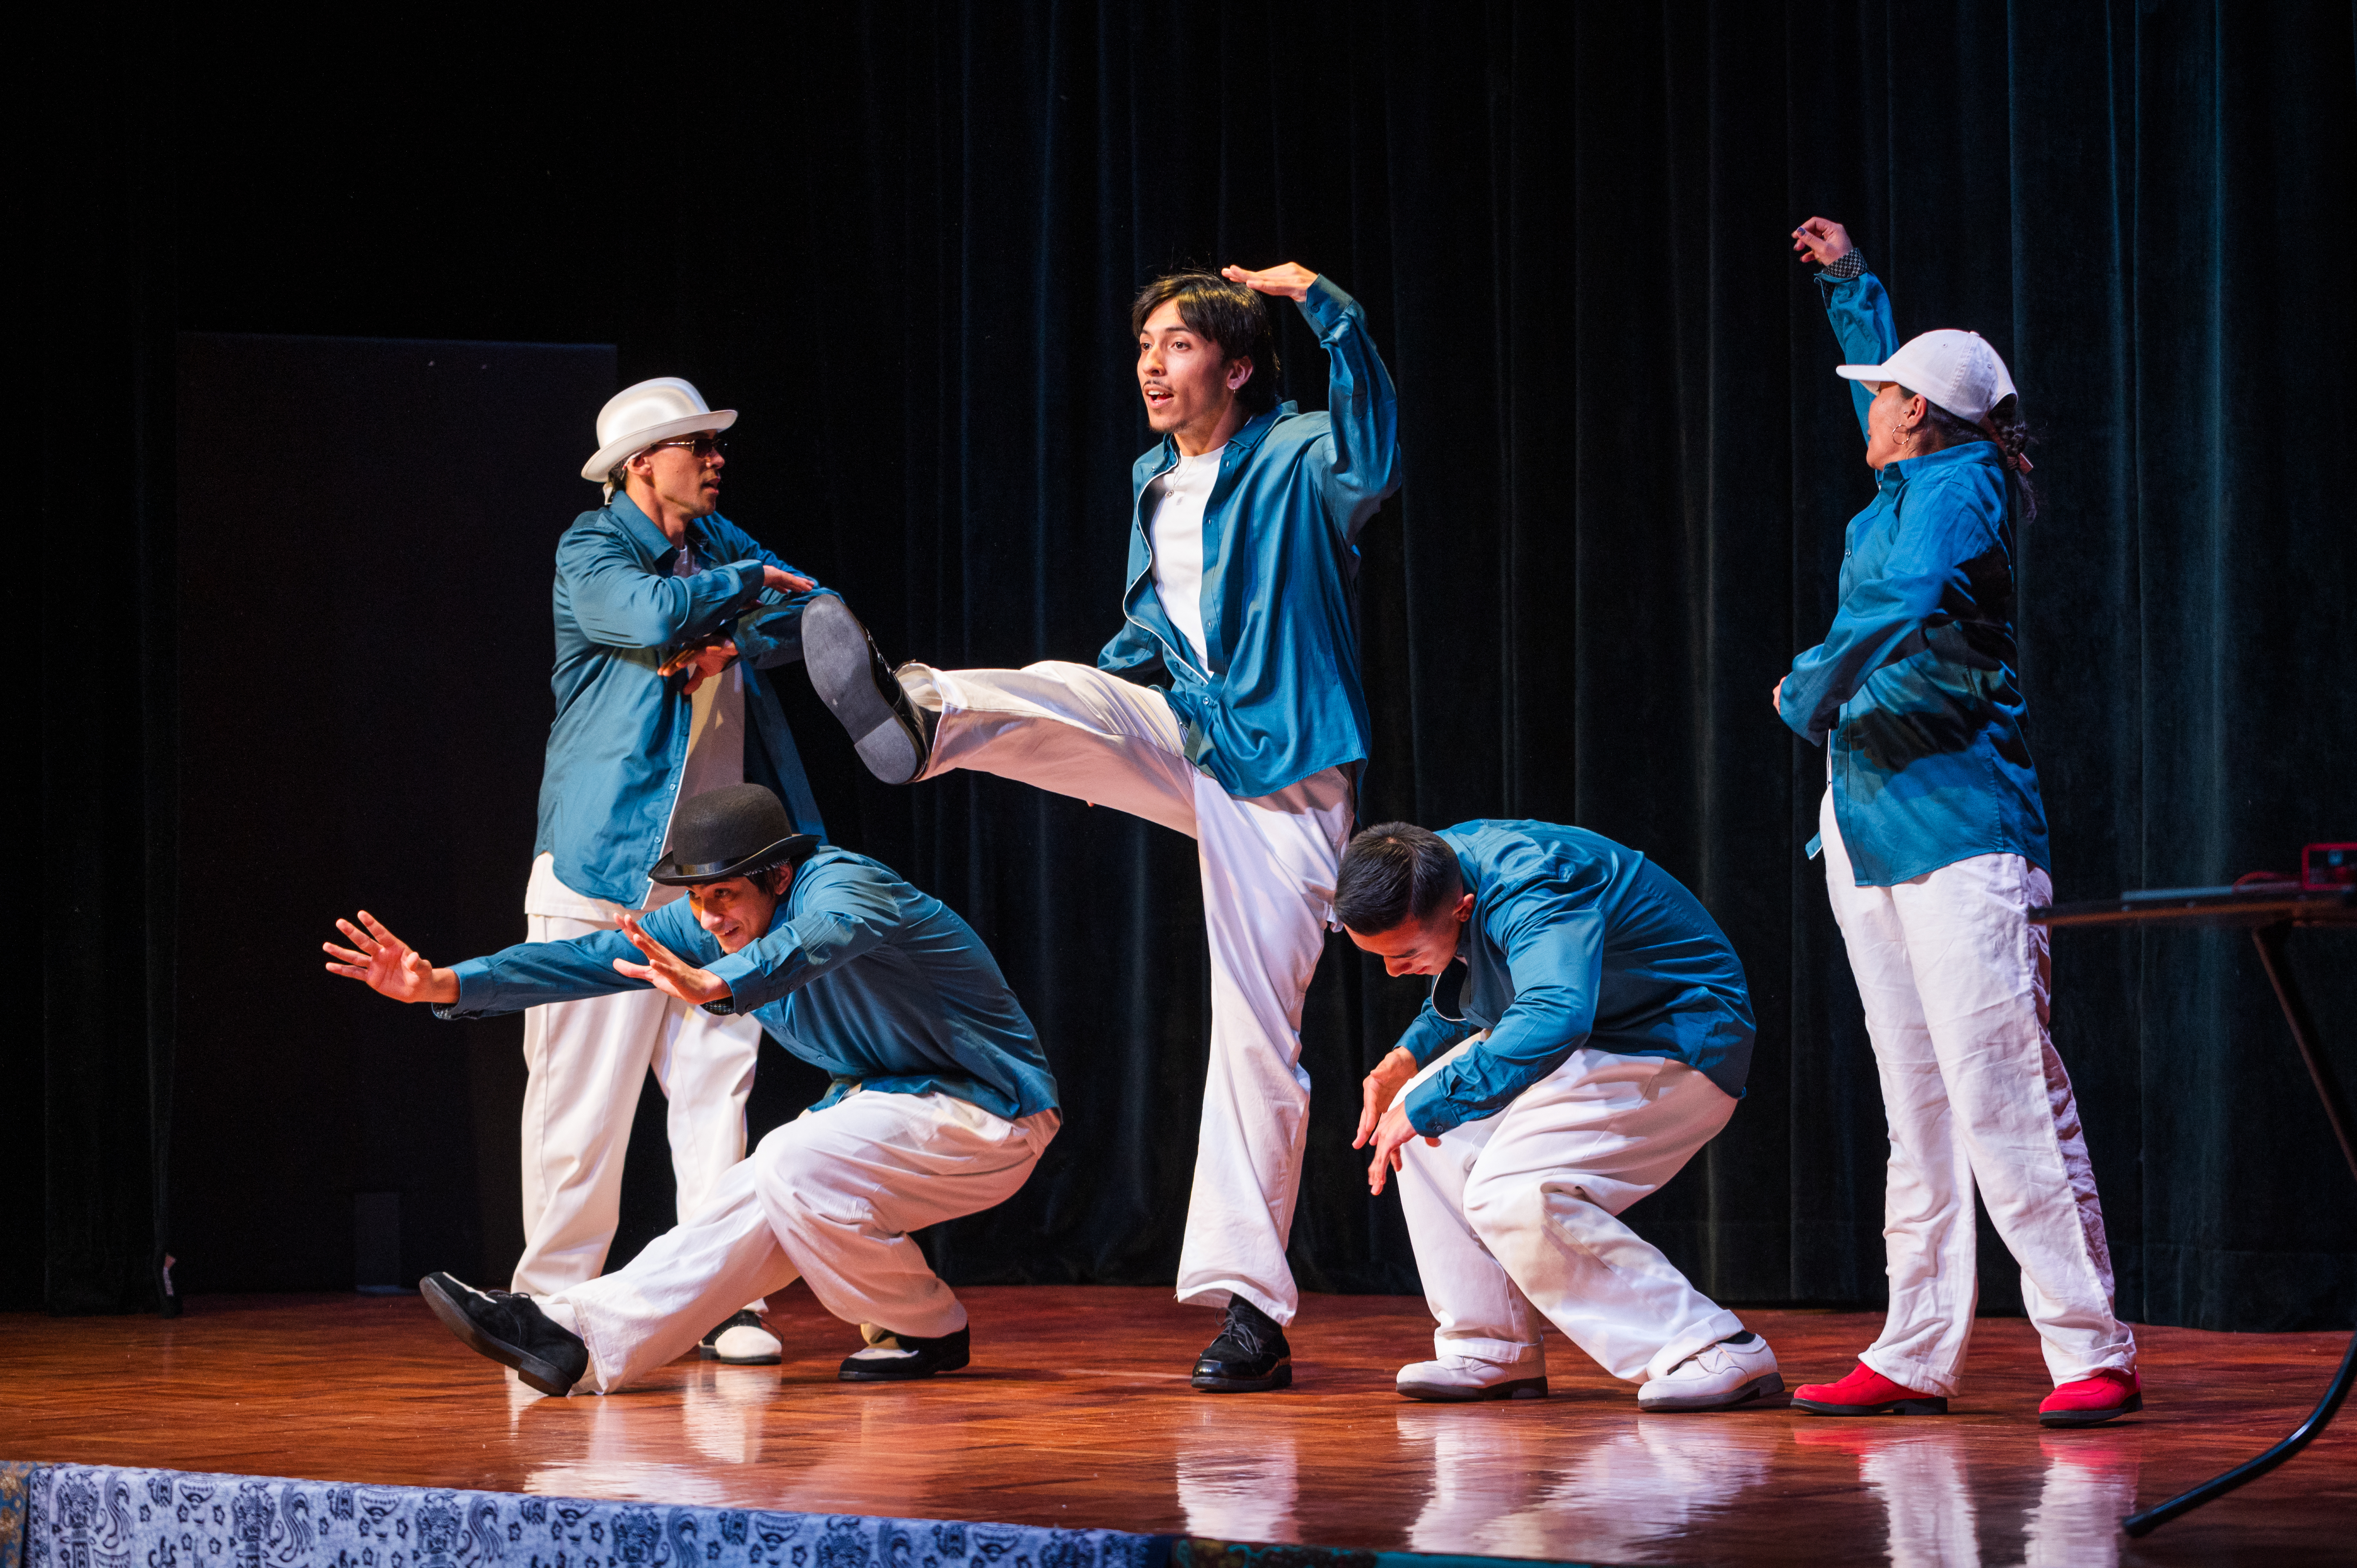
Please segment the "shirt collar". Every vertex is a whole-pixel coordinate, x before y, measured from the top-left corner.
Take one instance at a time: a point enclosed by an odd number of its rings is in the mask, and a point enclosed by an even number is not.
[[[1935,467],[1969,463],[1981,463],[1992,466],[1999,465],[1999,451],[1992,442],[1975,440],[1963,443],[1923,456],[1894,461],[1879,471],[1878,482],[1888,485],[1902,483]]]
[[[1278,420],[1297,413],[1297,403],[1287,401],[1249,420],[1232,435],[1222,450],[1231,455],[1222,462],[1224,468],[1230,461],[1241,461],[1252,453]],[[1172,436],[1166,435],[1163,443],[1164,460],[1161,472],[1175,467],[1181,456]]]
[[[678,549],[654,522],[622,491],[618,490],[607,507],[649,560],[667,560],[675,556]]]

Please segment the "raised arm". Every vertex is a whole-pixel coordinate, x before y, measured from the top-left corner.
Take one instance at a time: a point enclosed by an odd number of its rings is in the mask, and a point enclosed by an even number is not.
[[[1222,275],[1262,292],[1294,299],[1329,356],[1329,435],[1323,497],[1328,513],[1347,541],[1354,537],[1399,482],[1395,389],[1367,332],[1363,309],[1333,282],[1291,263],[1258,273],[1228,266]]]
[[[1846,364],[1881,364],[1900,347],[1889,298],[1878,280],[1865,266],[1843,224],[1813,216],[1792,232],[1794,250],[1824,269],[1816,277]],[[1869,435],[1866,414],[1875,393],[1866,382],[1848,382],[1862,435]]]

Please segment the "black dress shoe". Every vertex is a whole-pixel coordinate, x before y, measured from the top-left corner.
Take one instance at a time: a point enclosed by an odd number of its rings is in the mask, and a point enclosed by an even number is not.
[[[863,626],[837,596],[823,593],[811,599],[802,617],[801,633],[804,661],[814,690],[852,736],[856,753],[876,777],[889,784],[909,783],[923,770],[930,750],[933,716],[912,703]]]
[[[1221,1392],[1265,1391],[1291,1386],[1289,1347],[1281,1327],[1245,1298],[1232,1295],[1222,1331],[1197,1360],[1190,1381],[1196,1389]]]
[[[487,1358],[516,1370],[526,1384],[545,1394],[564,1397],[588,1369],[588,1356],[584,1340],[550,1319],[527,1294],[504,1291],[482,1291],[438,1271],[420,1280],[420,1292],[429,1308],[461,1342]]]
[[[970,1329],[963,1326],[950,1335],[931,1338],[888,1333],[880,1341],[851,1355],[840,1364],[839,1379],[847,1381],[893,1381],[920,1379],[966,1367],[970,1359]]]

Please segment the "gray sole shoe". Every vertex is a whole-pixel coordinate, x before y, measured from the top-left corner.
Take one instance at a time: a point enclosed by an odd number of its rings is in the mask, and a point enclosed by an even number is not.
[[[863,763],[884,783],[910,783],[924,768],[928,753],[926,727],[863,626],[838,596],[829,594],[816,596],[803,611],[801,627],[804,662],[815,692],[845,728]]]
[[[1533,1400],[1548,1398],[1549,1391],[1545,1377],[1517,1379],[1481,1388],[1427,1382],[1404,1381],[1395,1385],[1401,1397],[1430,1402],[1476,1402],[1508,1400]]]
[[[1640,1398],[1640,1410],[1650,1412],[1704,1412],[1735,1409],[1784,1392],[1780,1373],[1770,1372],[1758,1378],[1727,1394],[1681,1399],[1674,1398],[1649,1403]]]

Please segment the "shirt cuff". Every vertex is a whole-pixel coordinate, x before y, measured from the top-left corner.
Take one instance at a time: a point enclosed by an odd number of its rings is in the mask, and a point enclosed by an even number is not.
[[[1301,312],[1316,329],[1321,340],[1328,338],[1348,320],[1350,309],[1354,303],[1352,298],[1321,273],[1310,285],[1305,296],[1298,304]]]
[[[1819,276],[1838,281],[1853,279],[1862,275],[1869,269],[1861,251],[1854,249],[1823,269]]]
[[[730,995],[704,1004],[705,1010],[716,1015],[727,1016],[752,1010],[739,1005],[738,991],[745,981],[758,972],[757,964],[741,950],[738,953],[726,954],[705,968],[729,987]]]
[[[455,1003],[431,1004],[434,1015],[439,1019],[449,1020],[476,1016],[485,1000],[484,992],[489,988],[488,967],[480,958],[469,958],[452,966],[452,972],[459,985],[459,995]]]
[[[1402,1102],[1404,1111],[1412,1128],[1420,1135],[1430,1137],[1438,1136],[1461,1123],[1462,1119],[1440,1089],[1437,1076],[1412,1087]]]

